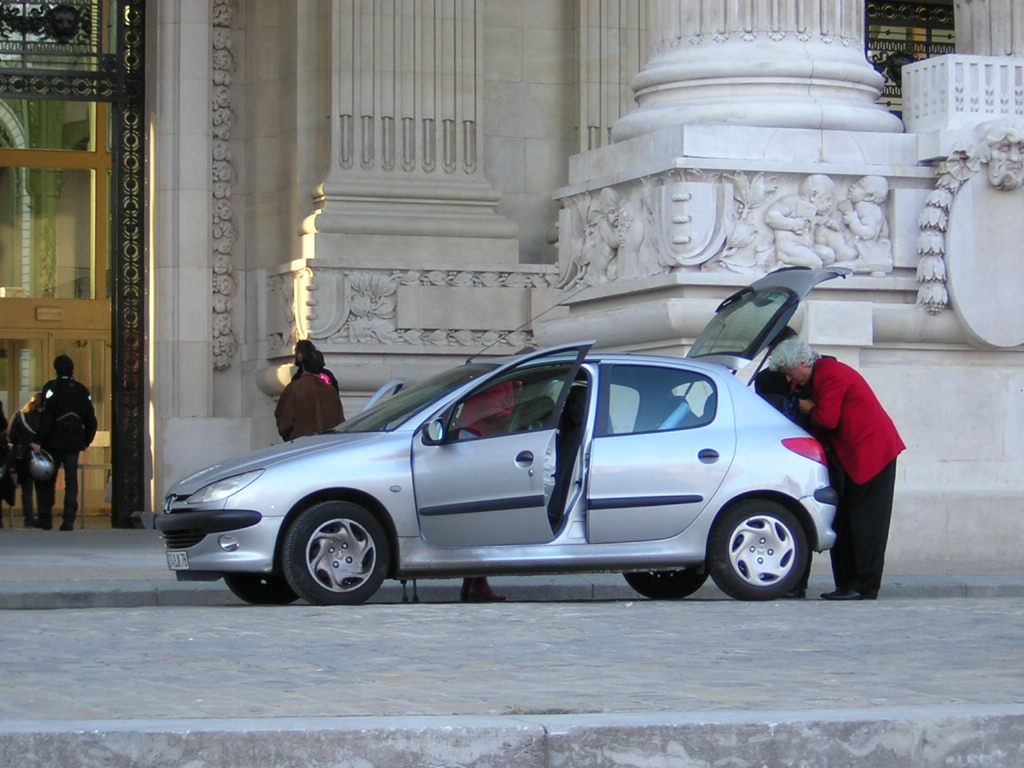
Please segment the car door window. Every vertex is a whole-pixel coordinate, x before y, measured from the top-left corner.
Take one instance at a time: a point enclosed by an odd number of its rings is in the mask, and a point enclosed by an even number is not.
[[[467,440],[553,428],[557,421],[556,407],[568,376],[573,367],[569,363],[514,370],[472,393],[455,406],[448,431],[458,440]]]
[[[711,423],[714,419],[717,405],[717,392],[711,379],[697,372],[653,366],[630,366],[616,365],[603,378],[605,385],[602,393],[598,431],[601,436],[697,428]]]

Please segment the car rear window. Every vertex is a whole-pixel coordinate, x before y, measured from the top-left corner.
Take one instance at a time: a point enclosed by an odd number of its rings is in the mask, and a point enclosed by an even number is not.
[[[653,366],[617,366],[610,367],[604,374],[599,414],[598,435],[602,436],[696,428],[711,423],[714,419],[717,406],[717,391],[712,380],[708,377],[693,371]]]

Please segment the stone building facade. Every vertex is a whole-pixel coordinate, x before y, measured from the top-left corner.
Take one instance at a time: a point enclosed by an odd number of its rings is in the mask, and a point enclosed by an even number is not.
[[[149,442],[154,506],[170,483],[199,466],[275,442],[272,408],[291,371],[290,352],[296,338],[313,339],[341,381],[346,412],[355,412],[377,387],[395,377],[419,378],[479,352],[506,354],[524,346],[596,337],[600,347],[681,355],[723,296],[778,266],[843,264],[853,276],[822,286],[795,321],[803,338],[861,369],[888,407],[910,447],[900,463],[890,552],[905,563],[1019,563],[1024,511],[1017,480],[1024,465],[1023,322],[1012,307],[1023,286],[1024,11],[1011,0],[956,0],[957,53],[905,66],[903,121],[876,103],[882,78],[864,57],[865,4],[859,0],[184,0],[149,4],[148,110],[151,166]]]

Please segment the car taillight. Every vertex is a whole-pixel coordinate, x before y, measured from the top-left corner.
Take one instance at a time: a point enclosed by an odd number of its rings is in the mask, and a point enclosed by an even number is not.
[[[827,460],[823,447],[816,439],[808,437],[786,438],[781,443],[789,450],[797,454],[827,466]]]

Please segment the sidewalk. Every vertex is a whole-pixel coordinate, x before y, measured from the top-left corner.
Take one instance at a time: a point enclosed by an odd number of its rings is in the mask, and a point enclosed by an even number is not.
[[[178,582],[173,572],[167,569],[162,540],[155,530],[76,529],[70,532],[3,528],[0,532],[0,609],[46,609],[69,608],[224,605],[240,603],[222,582]],[[1024,574],[975,569],[962,573],[931,571],[924,573],[887,572],[880,599],[970,597],[1024,597]],[[546,576],[492,577],[491,583],[512,601],[629,600],[643,599],[626,584],[620,573]],[[415,587],[420,602],[450,602],[458,599],[459,579],[420,580]],[[833,588],[827,557],[816,556],[808,593],[812,597]],[[387,580],[371,602],[403,603],[403,588],[397,581]],[[690,599],[728,599],[710,581]],[[405,599],[413,600],[413,586],[410,582],[405,589]]]
[[[0,608],[97,608],[93,610],[6,610],[0,622],[0,666],[4,671],[0,713],[0,768],[178,768],[297,768],[317,765],[404,768],[617,768],[738,766],[848,768],[1024,765],[1023,608],[1024,578],[997,572],[889,574],[879,602],[838,605],[819,600],[737,603],[710,586],[678,603],[643,600],[616,574],[491,579],[509,603],[458,604],[459,579],[420,582],[420,605],[402,605],[402,586],[388,581],[370,606],[360,611],[298,604],[284,608],[241,605],[220,582],[178,582],[166,566],[162,542],[155,531],[97,529],[50,531],[0,529]],[[810,594],[831,588],[827,557],[817,557]]]

